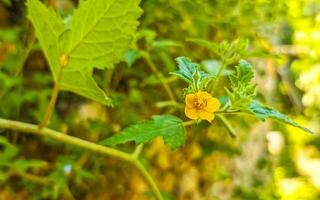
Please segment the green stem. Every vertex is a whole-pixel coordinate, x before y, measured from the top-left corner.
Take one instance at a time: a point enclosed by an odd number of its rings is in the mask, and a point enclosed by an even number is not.
[[[143,149],[143,144],[139,144],[135,149],[133,153],[132,152],[132,157],[138,159],[140,154],[141,154],[141,153]]]
[[[227,130],[232,138],[235,138],[237,135],[235,130],[232,126],[227,118],[226,118],[221,114],[217,114],[217,116],[223,124],[224,126]]]
[[[59,83],[55,83],[51,97],[50,101],[48,106],[44,117],[42,121],[39,126],[39,129],[42,129],[47,126],[48,123],[51,117],[54,110],[54,109],[57,99],[59,92]]]
[[[25,63],[31,51],[33,46],[36,39],[34,31],[30,22],[27,22],[27,26],[28,26],[27,30],[26,43],[27,43],[26,47],[22,52],[20,57],[22,58],[19,61],[17,69],[14,74],[14,76],[15,76],[19,75],[22,70]]]
[[[60,68],[58,73],[57,78],[54,84],[54,86],[51,97],[50,101],[48,106],[44,117],[42,121],[39,126],[39,129],[42,129],[47,126],[50,119],[54,110],[55,106],[59,93],[60,89],[59,84],[63,71],[64,67],[66,64],[67,63],[61,64],[60,62]]]
[[[155,195],[158,200],[164,200],[160,191],[158,188],[158,187],[154,181],[152,177],[146,169],[139,160],[135,159],[134,159],[132,163],[137,167],[144,177],[149,184],[150,188],[151,188]]]
[[[192,125],[198,123],[198,121],[196,120],[192,120],[184,122],[182,124],[184,127]]]
[[[239,110],[235,110],[237,111],[220,111],[214,112],[217,114],[238,114],[243,112]]]
[[[172,101],[176,101],[175,95],[173,93],[169,85],[165,79],[164,80],[163,76],[158,70],[155,64],[150,57],[150,55],[148,53],[144,52],[143,51],[142,56],[145,60],[150,68],[157,77],[166,91],[169,97]]]
[[[223,62],[222,63],[221,67],[220,67],[218,72],[217,73],[216,77],[212,86],[210,90],[212,95],[213,91],[214,92],[217,85],[219,79],[222,73],[222,72],[226,66],[226,64],[227,63]]]
[[[31,124],[10,120],[0,118],[0,128],[13,130],[18,131],[24,133],[29,133],[49,138],[68,144],[83,148],[84,149],[97,153],[107,156],[110,156],[121,159],[130,163],[134,165],[141,173],[149,185],[151,189],[157,198],[159,200],[163,200],[163,198],[158,187],[152,177],[138,159],[133,157],[132,155],[112,148],[100,145],[75,137],[67,135],[57,131],[53,130],[47,128],[39,129],[37,125]]]
[[[31,31],[27,31],[28,33],[26,37],[27,42],[27,46],[23,49],[20,56],[19,55],[20,60],[18,61],[17,68],[13,75],[14,76],[18,76],[22,70],[25,63],[27,59],[35,41],[35,36],[33,30],[32,31],[32,25],[29,23],[28,22],[28,27],[31,27],[27,29]],[[4,89],[4,90],[0,92],[0,100],[8,91],[8,89]],[[28,39],[30,37],[29,41],[28,43]]]

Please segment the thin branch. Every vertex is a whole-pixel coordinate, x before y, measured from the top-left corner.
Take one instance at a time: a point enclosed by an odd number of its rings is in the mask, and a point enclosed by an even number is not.
[[[200,122],[199,120],[191,120],[189,121],[183,122],[182,124],[184,127],[192,125]]]
[[[68,56],[64,54],[60,56],[60,66],[57,78],[54,83],[54,86],[49,104],[46,111],[45,115],[42,121],[39,126],[39,129],[42,129],[47,126],[50,119],[54,110],[55,106],[59,93],[60,90],[59,83],[62,76],[63,71],[64,67],[68,64]]]
[[[162,85],[166,91],[169,97],[172,101],[176,101],[176,99],[174,93],[173,93],[171,88],[167,82],[164,78],[163,76],[158,70],[155,64],[150,57],[150,56],[147,52],[143,52],[142,56],[145,60],[150,68],[160,81]]]
[[[221,114],[217,114],[217,116],[220,120],[224,126],[225,127],[232,138],[236,138],[237,134],[235,129],[232,126],[227,118],[226,118]]]
[[[140,154],[141,154],[141,153],[143,149],[143,144],[139,144],[135,149],[133,153],[132,152],[132,157],[136,159],[138,159]]]
[[[225,62],[222,62],[222,64],[218,71],[215,79],[213,85],[212,83],[211,87],[209,91],[211,92],[212,95],[213,93],[214,92],[217,85],[219,79],[222,73],[222,72],[227,65],[226,66]]]
[[[51,97],[50,101],[48,106],[44,117],[42,121],[39,126],[39,129],[42,129],[47,126],[48,123],[51,117],[54,110],[55,105],[58,97],[59,91],[59,83],[55,83]]]

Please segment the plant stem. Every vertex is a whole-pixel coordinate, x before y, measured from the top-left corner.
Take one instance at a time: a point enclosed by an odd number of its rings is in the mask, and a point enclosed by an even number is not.
[[[35,37],[32,27],[27,29],[30,30],[26,37],[27,42],[27,46],[24,48],[20,54],[19,58],[20,58],[18,62],[16,70],[12,75],[14,76],[18,76],[22,70],[25,63],[27,59],[35,41]],[[8,91],[8,89],[4,89],[4,90],[0,92],[0,100]],[[33,25],[30,24],[30,23],[28,23],[28,27]],[[30,37],[29,41],[28,43],[28,39]],[[29,35],[31,36],[28,36]]]
[[[60,88],[59,85],[60,80],[62,75],[63,69],[66,64],[61,64],[61,60],[60,63],[60,68],[58,73],[57,78],[54,83],[54,87],[52,93],[50,101],[48,106],[44,117],[42,121],[39,126],[39,129],[42,129],[47,126],[50,119],[54,110],[55,106],[59,93]]]
[[[134,159],[132,163],[137,167],[144,177],[149,184],[150,188],[151,188],[155,195],[158,200],[164,200],[160,191],[158,188],[158,187],[152,177],[146,169],[139,160],[135,159]]]
[[[227,130],[232,138],[235,138],[237,135],[235,130],[232,126],[227,118],[226,118],[221,114],[217,114],[217,116],[223,124],[224,126]]]
[[[53,130],[47,128],[39,129],[37,125],[31,124],[10,120],[0,118],[0,128],[8,129],[18,131],[24,133],[29,133],[49,138],[68,144],[83,148],[84,149],[107,156],[110,156],[121,159],[130,163],[134,165],[141,173],[149,185],[151,189],[157,198],[159,200],[163,200],[163,198],[158,187],[152,177],[138,159],[133,157],[132,155],[115,149],[97,144],[75,137],[67,135],[57,131]]]
[[[132,152],[132,157],[138,159],[140,154],[141,154],[141,153],[143,149],[143,144],[139,144],[135,149],[133,153]]]
[[[197,120],[191,120],[189,121],[183,122],[182,124],[184,127],[192,125],[198,122]]]
[[[50,101],[48,106],[44,117],[42,121],[39,126],[39,129],[42,129],[47,126],[48,123],[51,117],[54,110],[54,109],[57,99],[59,92],[59,83],[56,82],[54,86]]]
[[[236,111],[220,111],[214,112],[217,114],[235,114],[242,113],[242,111],[238,110],[234,110]]]
[[[212,93],[213,93],[217,85],[217,83],[222,73],[222,72],[226,66],[226,64],[227,63],[223,62],[222,63],[221,67],[220,67],[218,72],[217,73],[216,77],[212,86],[210,90],[212,95]]]
[[[176,99],[172,91],[172,90],[167,82],[163,77],[163,76],[158,70],[155,64],[150,57],[149,53],[143,52],[142,56],[145,60],[150,68],[157,77],[166,91],[169,97],[172,101],[176,101]]]
[[[26,47],[22,52],[21,55],[21,59],[19,61],[17,69],[14,74],[14,76],[15,76],[19,75],[22,70],[25,63],[31,51],[36,39],[34,31],[30,22],[27,22],[27,26]]]

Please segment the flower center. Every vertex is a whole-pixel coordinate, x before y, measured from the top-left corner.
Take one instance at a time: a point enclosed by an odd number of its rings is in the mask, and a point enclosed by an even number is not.
[[[207,101],[204,99],[195,99],[195,101],[193,103],[194,108],[198,109],[196,110],[201,110],[205,108],[207,105]]]

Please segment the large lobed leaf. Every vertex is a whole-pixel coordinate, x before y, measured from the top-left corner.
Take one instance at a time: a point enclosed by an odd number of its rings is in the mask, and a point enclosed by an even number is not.
[[[122,59],[124,51],[128,48],[138,24],[137,18],[140,16],[142,12],[138,5],[141,0],[94,0],[80,1],[79,8],[75,10],[72,19],[71,24],[63,24],[62,19],[52,10],[46,7],[38,0],[28,0],[28,8],[29,18],[35,28],[38,39],[50,66],[55,81],[60,83],[61,89],[71,91],[104,104],[109,104],[110,100],[98,86],[92,77],[93,68],[96,67],[102,69],[106,67],[111,67]],[[59,72],[62,69],[61,62],[65,65],[61,74],[61,79],[58,80]]]
[[[48,8],[42,4],[39,0],[27,0],[28,13],[28,17],[34,26],[36,35],[42,48],[51,70],[55,81],[57,81],[57,76],[59,71],[60,65],[59,61],[61,53],[59,49],[59,38],[65,30],[62,20],[53,10]]]
[[[289,124],[290,125],[301,129],[309,133],[313,133],[312,131],[302,126],[295,122],[287,116],[272,108],[267,107],[262,105],[258,102],[257,101],[253,101],[249,106],[249,112],[253,113],[253,114],[261,120],[264,121],[269,118],[274,119],[283,123]]]
[[[134,141],[138,144],[144,143],[148,142],[157,137],[162,136],[164,143],[171,147],[169,148],[175,149],[185,144],[185,139],[184,128],[182,124],[182,120],[174,116],[170,115],[157,115],[152,117],[152,119],[129,127],[125,129],[120,133],[110,138],[105,139],[100,143],[103,145],[115,145],[128,142],[130,141]]]

